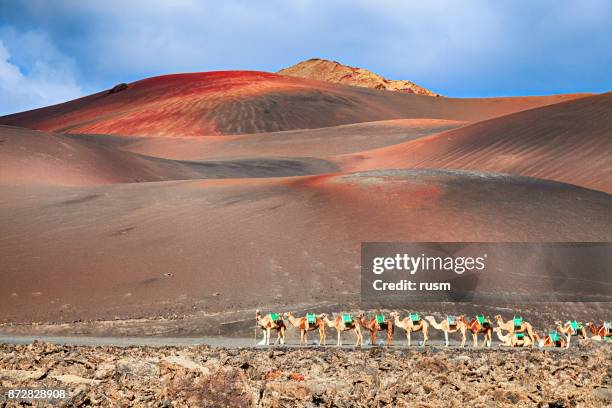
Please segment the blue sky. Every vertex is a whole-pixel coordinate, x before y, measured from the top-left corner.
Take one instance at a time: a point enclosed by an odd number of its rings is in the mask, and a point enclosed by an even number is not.
[[[391,79],[407,79],[447,96],[461,97],[612,91],[612,0],[563,1],[358,1],[285,1],[106,0],[102,1],[36,0],[22,1],[0,0],[0,115],[60,102],[111,87],[115,84],[168,73],[234,69],[275,71],[304,59],[319,57],[369,69]]]

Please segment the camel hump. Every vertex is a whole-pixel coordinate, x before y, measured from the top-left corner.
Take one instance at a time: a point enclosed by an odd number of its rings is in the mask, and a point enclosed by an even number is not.
[[[451,326],[456,326],[457,324],[457,317],[455,316],[447,316],[447,321],[450,327]]]

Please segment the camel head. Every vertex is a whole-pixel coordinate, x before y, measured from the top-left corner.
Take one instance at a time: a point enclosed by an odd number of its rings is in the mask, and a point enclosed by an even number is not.
[[[494,317],[496,321],[503,321],[502,316],[498,314],[499,315],[495,315],[495,317]]]
[[[329,316],[325,313],[321,313],[319,316],[319,318],[324,319],[325,319]]]
[[[393,311],[389,313],[390,317],[395,318],[395,317],[399,317],[399,313],[395,311]]]

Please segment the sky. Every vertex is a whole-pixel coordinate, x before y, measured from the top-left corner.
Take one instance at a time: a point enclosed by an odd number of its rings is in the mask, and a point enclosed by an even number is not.
[[[406,79],[446,96],[459,97],[507,96],[583,92],[603,92],[612,90],[612,0],[565,1],[477,0],[452,1],[390,0],[369,1],[249,0],[204,1],[200,0],[91,0],[0,0],[0,115],[62,102],[111,87],[116,84],[169,73],[240,69],[276,71],[305,59],[319,57],[369,69],[391,79]]]

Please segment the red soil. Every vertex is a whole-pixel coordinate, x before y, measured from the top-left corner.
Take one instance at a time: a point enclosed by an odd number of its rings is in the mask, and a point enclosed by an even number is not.
[[[609,216],[610,196],[572,186],[527,179],[455,173],[402,171],[367,174],[265,179],[138,183],[82,188],[46,188],[4,187],[0,207],[2,273],[0,277],[0,320],[19,321],[54,319],[63,320],[152,315],[160,313],[201,310],[209,312],[254,308],[263,302],[292,304],[347,300],[359,290],[359,250],[361,241],[611,241],[612,232],[604,220]],[[568,214],[581,214],[570,222],[557,222]]]
[[[340,158],[346,171],[359,171],[383,168],[430,168],[461,169],[522,175],[564,182],[612,193],[612,119],[612,92],[522,112],[470,125],[465,127],[356,155]]]
[[[0,117],[0,123],[54,132],[147,136],[195,136],[271,132],[296,129],[307,129],[381,120],[408,118],[430,118],[466,121],[481,120],[522,110],[580,97],[585,95],[560,95],[540,97],[473,99],[436,98],[351,87],[305,79],[252,71],[224,71],[160,76],[131,83],[125,90],[110,94],[106,91],[61,104],[16,114]]]

